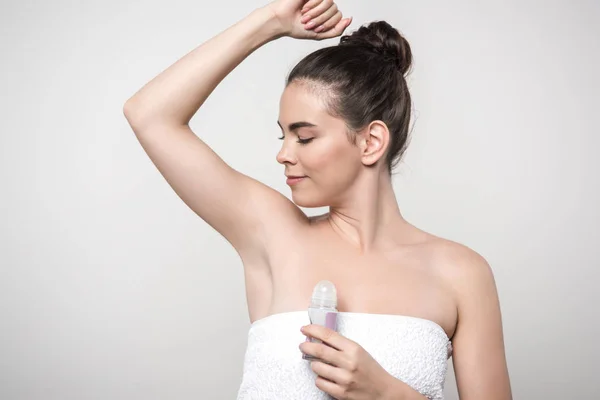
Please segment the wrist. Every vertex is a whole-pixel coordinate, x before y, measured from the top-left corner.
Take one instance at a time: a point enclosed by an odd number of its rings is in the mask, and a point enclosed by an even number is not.
[[[387,383],[385,386],[386,389],[382,396],[382,400],[408,400],[412,398],[410,395],[410,387],[406,384],[400,380],[390,375]]]
[[[256,36],[257,44],[259,46],[273,40],[274,40],[287,35],[276,15],[270,6],[268,5],[255,9],[249,16],[249,18],[255,19],[260,26]]]

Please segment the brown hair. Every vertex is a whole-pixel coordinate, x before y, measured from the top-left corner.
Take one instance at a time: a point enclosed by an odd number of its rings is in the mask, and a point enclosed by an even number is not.
[[[318,88],[326,90],[328,111],[332,115],[343,119],[351,132],[358,132],[374,120],[381,120],[386,124],[390,132],[390,142],[386,162],[390,173],[401,159],[409,140],[409,126],[411,115],[411,98],[405,78],[411,66],[412,54],[408,42],[398,31],[385,21],[375,21],[359,29],[351,34],[342,36],[338,45],[320,49],[308,55],[293,68],[286,80],[286,86],[296,81],[306,81],[316,84]]]

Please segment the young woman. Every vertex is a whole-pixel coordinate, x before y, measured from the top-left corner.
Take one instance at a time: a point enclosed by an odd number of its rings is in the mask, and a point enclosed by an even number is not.
[[[251,327],[238,399],[317,399],[331,396],[337,399],[442,399],[448,357],[452,354],[460,397],[464,400],[511,399],[511,393],[506,363],[498,295],[490,267],[480,255],[463,245],[428,234],[407,222],[400,212],[392,185],[391,171],[402,156],[408,141],[411,101],[405,78],[412,61],[409,43],[385,21],[375,22],[341,38],[339,45],[321,49],[307,56],[291,71],[280,102],[278,121],[282,132],[282,147],[277,156],[292,190],[292,200],[230,167],[189,129],[189,121],[222,79],[249,55],[268,42],[284,36],[319,40],[341,36],[350,23],[331,0],[278,0],[259,9],[188,54],[148,83],[125,104],[124,114],[148,156],[184,202],[231,243],[243,260]],[[334,282],[338,290],[339,332],[308,324],[307,308],[314,284],[325,279]],[[299,207],[329,206],[329,213],[316,217],[307,217]],[[302,353],[317,357],[320,361],[303,361]],[[320,339],[325,343],[304,342],[305,337]]]

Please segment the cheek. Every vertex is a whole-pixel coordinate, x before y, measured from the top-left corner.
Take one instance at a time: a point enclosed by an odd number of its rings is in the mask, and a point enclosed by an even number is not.
[[[342,178],[347,175],[354,175],[359,166],[360,162],[358,155],[358,149],[349,143],[323,143],[323,145],[312,149],[306,152],[306,160],[303,160],[303,164],[306,170],[307,176],[313,174],[316,180],[330,183],[333,181],[345,180]]]

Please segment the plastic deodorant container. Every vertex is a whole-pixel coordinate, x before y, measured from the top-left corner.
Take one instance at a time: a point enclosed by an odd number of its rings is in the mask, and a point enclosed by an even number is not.
[[[335,286],[332,282],[325,280],[321,281],[315,286],[312,294],[311,303],[308,309],[308,313],[311,324],[322,325],[337,332],[337,318],[338,314],[337,305],[337,292]],[[309,360],[315,359],[314,357],[304,354],[303,353],[303,358]],[[310,338],[311,342],[322,343],[320,339]]]

